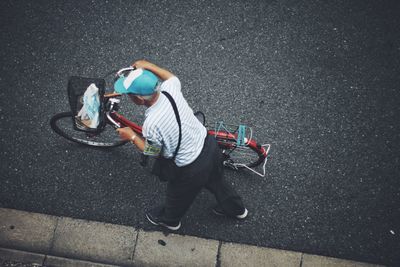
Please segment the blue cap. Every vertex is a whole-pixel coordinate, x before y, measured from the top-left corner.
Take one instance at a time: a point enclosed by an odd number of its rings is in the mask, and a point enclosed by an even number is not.
[[[151,95],[155,92],[156,86],[158,82],[158,78],[155,74],[150,71],[142,69],[135,69],[130,72],[127,76],[120,77],[114,84],[115,92],[122,94],[127,94],[129,93],[142,96]]]

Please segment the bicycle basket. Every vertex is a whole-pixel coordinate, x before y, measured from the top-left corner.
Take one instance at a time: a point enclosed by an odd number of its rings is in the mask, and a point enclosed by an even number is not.
[[[90,78],[75,76],[71,76],[68,81],[68,95],[70,107],[73,115],[72,118],[72,122],[75,130],[77,130],[92,133],[98,133],[104,129],[105,123],[104,99],[105,87],[105,80],[97,78]],[[79,116],[78,115],[82,108],[84,104],[84,95],[86,91],[91,84],[95,84],[98,89],[99,104],[98,110],[93,111],[98,113],[99,124],[96,126],[91,125],[90,120],[86,120]]]

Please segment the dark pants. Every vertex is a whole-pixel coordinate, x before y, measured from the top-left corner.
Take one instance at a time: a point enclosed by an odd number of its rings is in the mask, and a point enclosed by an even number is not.
[[[228,182],[224,182],[223,175],[222,154],[213,136],[207,136],[201,153],[194,162],[181,168],[181,176],[173,181],[168,182],[166,196],[166,200],[162,217],[166,222],[170,221],[175,222],[180,220],[189,208],[200,191],[204,187],[213,193],[219,205],[226,214],[233,216],[244,213],[244,206],[240,197]]]

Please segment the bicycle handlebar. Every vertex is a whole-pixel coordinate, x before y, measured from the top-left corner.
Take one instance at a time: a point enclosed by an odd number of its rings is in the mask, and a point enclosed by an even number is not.
[[[137,69],[132,66],[129,67],[123,68],[117,71],[116,75],[119,76],[121,76],[122,73],[126,71],[129,71]]]
[[[109,94],[104,94],[105,99],[106,98],[110,98],[122,96],[122,94],[116,93],[107,93]]]

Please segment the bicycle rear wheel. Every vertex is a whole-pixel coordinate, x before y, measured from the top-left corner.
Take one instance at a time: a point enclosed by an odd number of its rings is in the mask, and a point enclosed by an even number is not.
[[[63,137],[73,142],[88,146],[95,147],[106,148],[115,147],[126,144],[127,142],[120,139],[118,135],[112,127],[106,125],[103,131],[97,134],[83,132],[74,129],[72,121],[73,112],[63,112],[55,115],[51,118],[50,123],[51,128],[58,134]]]
[[[266,153],[265,149],[254,141],[252,141],[245,146],[237,146],[233,141],[229,139],[217,138],[218,144],[221,149],[224,156],[224,165],[231,168],[236,169],[246,168],[245,166],[252,168],[257,166],[264,162],[266,157]]]

